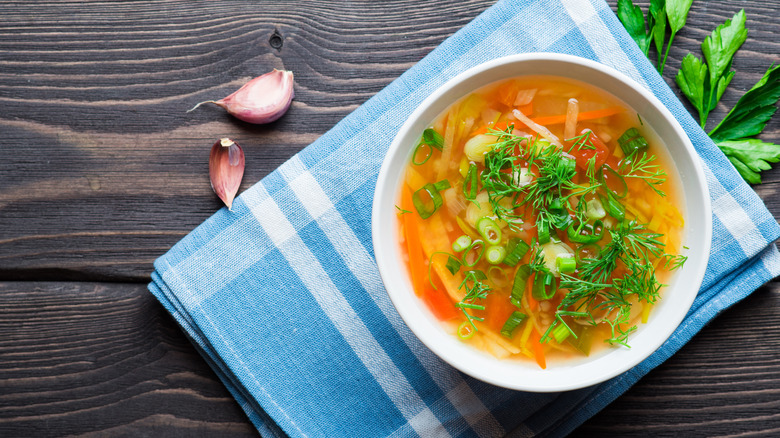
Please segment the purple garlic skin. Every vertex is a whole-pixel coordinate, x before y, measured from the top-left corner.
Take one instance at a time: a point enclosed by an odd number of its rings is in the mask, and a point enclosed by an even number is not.
[[[235,117],[243,121],[254,124],[264,124],[272,122],[280,118],[289,108],[294,97],[294,86],[293,73],[290,71],[273,69],[275,70],[250,80],[235,92],[224,98],[216,101],[207,101],[199,103],[188,112],[195,109],[204,103],[212,103],[221,107]]]
[[[211,185],[213,190],[231,211],[233,201],[238,191],[243,175],[245,167],[245,158],[243,150],[238,144],[228,138],[222,138],[213,145],[211,150],[209,162],[209,173]]]

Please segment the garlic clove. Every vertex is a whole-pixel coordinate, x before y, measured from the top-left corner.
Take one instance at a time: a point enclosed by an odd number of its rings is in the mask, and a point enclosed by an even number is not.
[[[242,148],[236,143],[228,138],[223,138],[213,144],[211,151],[209,162],[209,172],[212,189],[231,211],[232,203],[239,188],[243,176],[245,165],[245,157]]]
[[[207,101],[199,103],[187,112],[195,109],[204,103],[212,103],[221,107],[235,117],[248,123],[259,124],[269,123],[278,119],[288,110],[294,96],[294,86],[293,73],[290,71],[273,69],[274,70],[251,80],[229,96],[216,101]]]

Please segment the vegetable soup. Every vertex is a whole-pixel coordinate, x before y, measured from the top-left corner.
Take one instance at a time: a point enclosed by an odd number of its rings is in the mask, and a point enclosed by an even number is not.
[[[422,132],[408,166],[397,207],[401,242],[415,293],[454,336],[497,357],[534,361],[544,369],[549,361],[586,356],[603,347],[629,348],[631,332],[647,319],[671,274],[685,262],[680,241],[684,224],[674,185],[665,169],[673,169],[658,138],[636,112],[608,93],[578,81],[550,76],[524,76],[489,85],[459,100]]]

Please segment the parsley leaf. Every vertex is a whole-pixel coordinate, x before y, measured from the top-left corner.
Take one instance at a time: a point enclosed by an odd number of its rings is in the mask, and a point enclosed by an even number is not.
[[[716,105],[735,73],[731,70],[731,64],[734,55],[747,38],[747,31],[745,27],[746,17],[744,9],[736,13],[731,19],[720,25],[704,40],[701,47],[709,68],[709,100],[701,124],[703,128],[707,115]]]
[[[759,134],[776,111],[775,105],[780,98],[780,65],[769,68],[760,81],[741,97],[737,103],[727,115],[708,135],[716,142],[728,140],[734,140]]]
[[[699,119],[701,127],[705,126],[710,111],[715,108],[735,73],[730,69],[733,56],[746,39],[747,33],[745,26],[745,12],[741,10],[723,24],[718,26],[702,43],[702,51],[707,63],[691,54],[686,55],[675,79],[683,92],[699,112]]]
[[[667,18],[665,7],[665,0],[651,0],[649,7],[648,24],[656,50],[658,53],[658,64],[660,67],[666,30]]]
[[[631,37],[647,57],[649,51],[651,35],[646,32],[646,24],[644,16],[639,6],[635,6],[631,0],[618,0],[617,5],[617,15],[620,21],[621,21]]]
[[[693,54],[689,53],[682,59],[681,66],[675,79],[676,82],[684,94],[697,110],[701,116],[704,112],[705,98],[705,83],[707,79],[708,69],[707,65],[700,59]]]
[[[693,0],[668,0],[665,5],[665,9],[669,22],[672,34],[676,34],[684,25],[687,19],[687,16],[692,4]]]
[[[752,184],[757,184],[761,183],[759,172],[772,168],[769,163],[775,163],[780,161],[780,145],[766,142],[753,138],[744,138],[746,139],[724,141],[718,142],[717,145],[746,181]]]
[[[668,20],[671,33],[664,55],[660,65],[659,71],[662,75],[664,69],[665,63],[674,37],[677,33],[684,25],[687,19],[687,16],[692,4],[693,0],[667,0],[664,7],[666,16]]]

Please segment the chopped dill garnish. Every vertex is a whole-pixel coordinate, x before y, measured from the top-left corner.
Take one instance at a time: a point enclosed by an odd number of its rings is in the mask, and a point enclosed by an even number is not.
[[[567,142],[571,142],[572,144],[567,151],[567,153],[571,153],[575,150],[596,150],[596,147],[593,143],[592,137],[590,131],[586,131],[579,135],[565,140]]]
[[[664,286],[656,279],[653,259],[662,259],[674,269],[680,267],[686,258],[682,256],[673,256],[664,253],[664,244],[659,241],[660,234],[651,232],[642,225],[634,221],[627,221],[608,231],[612,240],[604,246],[600,257],[584,259],[576,277],[571,275],[561,274],[560,288],[569,290],[559,305],[556,315],[566,315],[573,311],[584,312],[592,325],[602,322],[606,323],[611,327],[612,335],[606,342],[627,346],[627,336],[635,330],[636,326],[626,328],[625,324],[629,322],[632,300],[641,301],[651,304],[658,300],[660,289]],[[614,273],[619,268],[624,271],[624,275],[612,278]],[[556,316],[552,327],[564,321]],[[603,316],[598,318],[594,317],[594,312]]]
[[[575,273],[560,273],[558,290],[568,290],[555,312],[553,321],[541,338],[542,343],[552,339],[561,340],[573,335],[574,340],[578,336],[570,326],[572,319],[584,320],[593,325],[604,323],[610,327],[611,335],[605,342],[628,347],[627,337],[637,328],[630,325],[632,304],[638,302],[655,303],[663,286],[656,277],[655,265],[671,270],[680,268],[686,260],[684,256],[666,254],[661,234],[653,232],[644,225],[628,219],[618,199],[621,195],[607,185],[603,174],[609,170],[614,181],[619,181],[625,186],[623,179],[638,179],[644,181],[657,195],[666,196],[658,187],[666,181],[666,173],[655,161],[657,157],[636,150],[621,161],[618,169],[596,166],[596,155],[587,160],[585,170],[578,176],[577,162],[571,153],[576,150],[596,149],[590,131],[566,140],[567,148],[561,148],[538,136],[531,138],[513,133],[513,125],[504,130],[488,130],[497,139],[491,151],[485,155],[484,168],[479,175],[480,186],[487,194],[495,218],[504,221],[510,229],[517,231],[523,219],[516,211],[526,206],[534,209],[538,236],[529,264],[530,271],[535,275],[549,275],[541,245],[556,237],[555,230],[563,231],[572,226],[594,222],[588,216],[587,205],[590,200],[609,202],[604,206],[618,223],[605,230],[599,256],[578,260]],[[474,310],[485,310],[480,301],[486,298],[490,290],[481,271],[468,271],[459,288],[465,290],[465,297],[457,305],[475,330],[474,321],[484,320],[472,314]],[[520,178],[530,172],[533,178]]]
[[[475,301],[487,299],[487,295],[491,290],[490,286],[481,281],[487,278],[482,271],[476,270],[472,270],[466,272],[463,280],[458,289],[465,289],[466,293],[462,300],[455,304],[463,313],[476,332],[477,329],[473,321],[483,321],[484,318],[475,316],[469,313],[468,310],[484,310],[485,306]]]
[[[656,192],[659,196],[665,197],[665,193],[657,187],[666,181],[666,173],[658,164],[652,164],[656,158],[654,155],[649,156],[643,152],[640,158],[637,150],[621,162],[620,166],[620,170],[624,178],[636,178],[641,179],[647,183],[650,188]]]
[[[410,211],[402,208],[397,205],[395,205],[395,207],[398,211],[399,216],[400,215],[409,213],[413,213]]]

